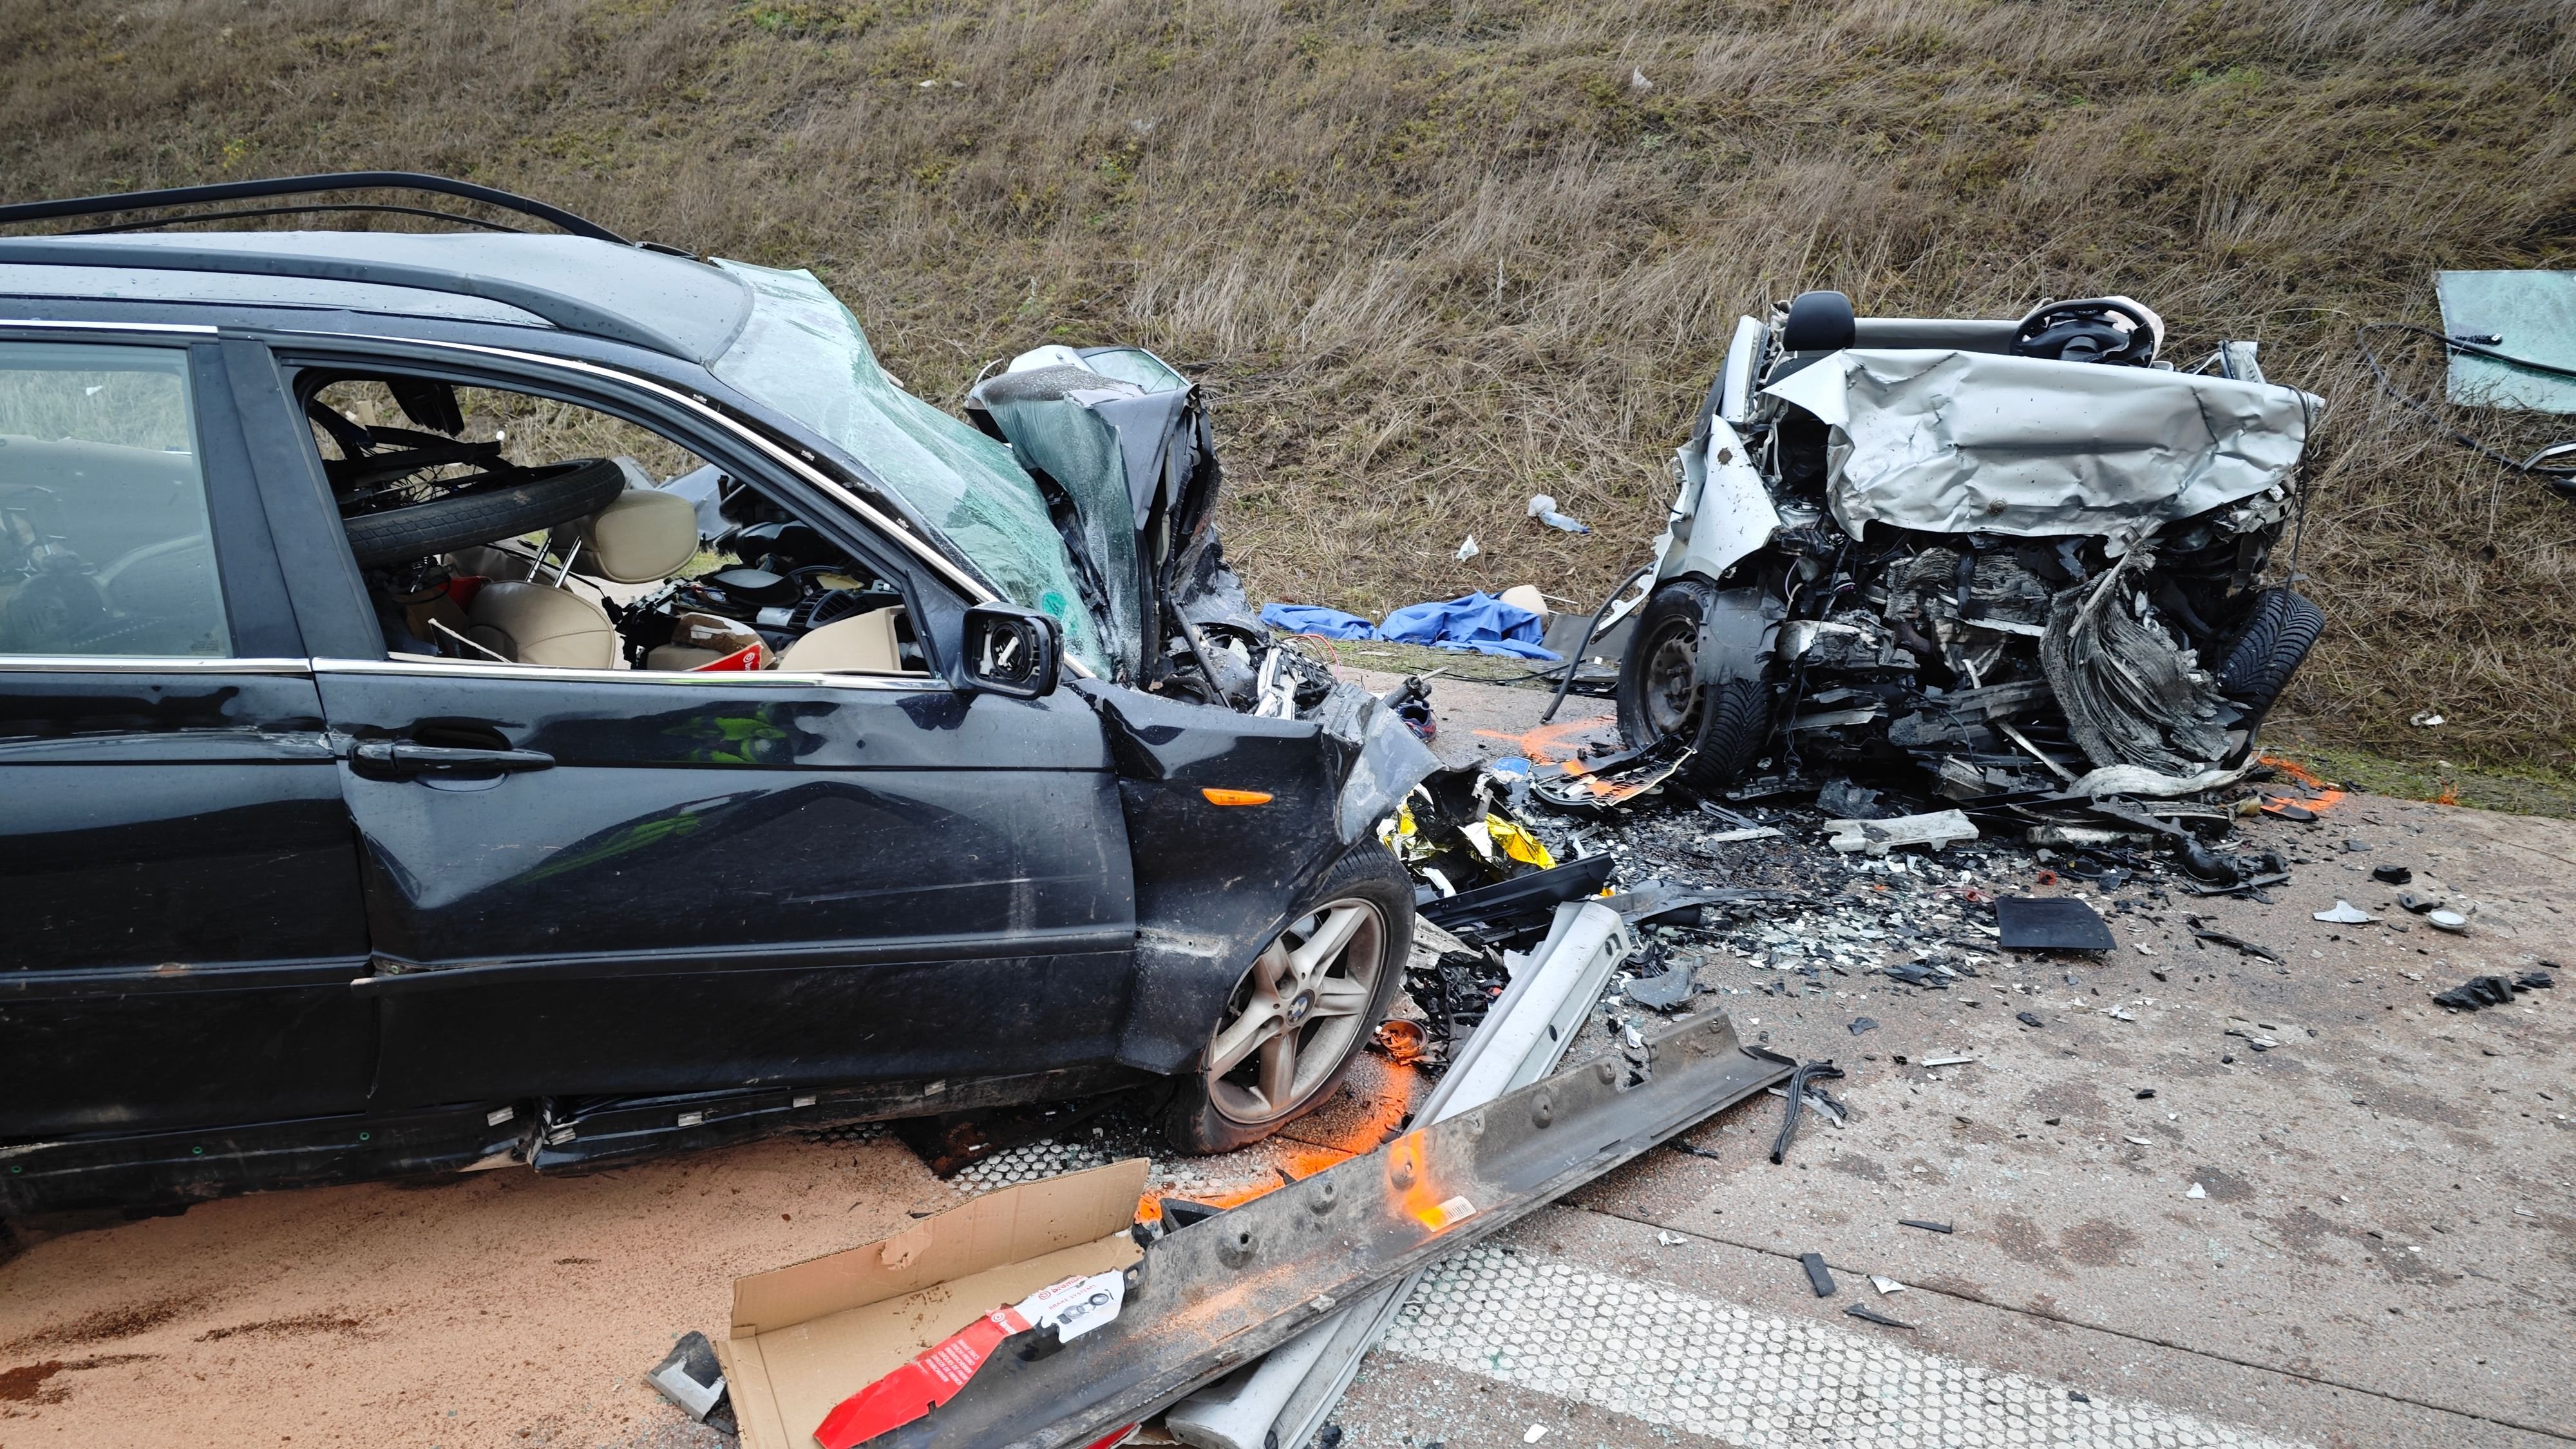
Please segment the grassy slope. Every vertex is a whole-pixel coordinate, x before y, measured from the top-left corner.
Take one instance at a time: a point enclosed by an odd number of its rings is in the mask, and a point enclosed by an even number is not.
[[[2386,422],[2350,359],[2353,324],[2382,316],[2431,321],[2431,268],[2567,265],[2576,233],[2576,26],[2559,0],[1717,3],[1021,0],[1017,3],[307,0],[59,6],[0,0],[0,183],[12,197],[367,165],[445,170],[559,200],[629,231],[766,262],[811,265],[853,301],[899,375],[946,401],[987,361],[1043,339],[1143,341],[1210,380],[1235,485],[1226,523],[1256,593],[1374,610],[1524,580],[1563,596],[1595,595],[1659,528],[1667,457],[1739,311],[1812,285],[1840,286],[1878,313],[2014,314],[2037,296],[2131,292],[2164,310],[2182,355],[2229,334],[2261,337],[2269,370],[2331,399],[2304,562],[2334,624],[2288,710],[2308,737],[2413,759],[2436,747],[2403,721],[2430,704],[2450,718],[2437,747],[2448,759],[2548,769],[2576,754],[2576,511]],[[1520,514],[1540,490],[1602,530],[1589,540],[1543,532]],[[1450,556],[1469,531],[1487,552],[1465,567]]]

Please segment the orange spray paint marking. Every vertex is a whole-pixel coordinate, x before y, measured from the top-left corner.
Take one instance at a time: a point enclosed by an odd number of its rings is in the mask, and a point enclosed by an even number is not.
[[[1577,752],[1579,737],[1615,727],[1615,723],[1609,715],[1542,725],[1520,734],[1484,729],[1473,731],[1479,737],[1510,741],[1517,745],[1521,754],[1536,764],[1544,765],[1570,761]]]
[[[2328,783],[2294,762],[2267,755],[2261,758],[2260,763],[2277,770],[2304,786],[2319,792],[2314,798],[2295,802],[2317,815],[2323,815],[2347,798],[2347,792]],[[2436,803],[2457,803],[2453,800]]]

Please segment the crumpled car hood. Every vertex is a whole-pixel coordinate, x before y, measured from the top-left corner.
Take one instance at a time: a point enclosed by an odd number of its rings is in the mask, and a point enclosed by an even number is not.
[[[1818,416],[1828,427],[1828,503],[1845,530],[1857,537],[1873,519],[1903,528],[1949,533],[1983,532],[2030,537],[2089,535],[2127,538],[2278,487],[2296,464],[2324,401],[2292,387],[2159,370],[1953,351],[1853,349],[1832,353],[1763,390]]]

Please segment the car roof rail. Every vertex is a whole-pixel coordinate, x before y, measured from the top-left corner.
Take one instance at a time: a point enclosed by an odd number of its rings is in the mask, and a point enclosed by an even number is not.
[[[650,243],[638,243],[571,211],[498,189],[431,174],[394,171],[363,171],[249,180],[0,205],[0,227],[53,219],[101,216],[220,202],[308,196],[350,190],[404,190],[440,194],[483,203],[546,223],[576,236],[684,255],[688,253]],[[178,215],[75,229],[65,234],[88,235],[152,229],[162,226],[277,215],[341,212],[395,213],[436,218],[492,231],[517,232],[519,228],[456,213],[396,204],[339,202]]]

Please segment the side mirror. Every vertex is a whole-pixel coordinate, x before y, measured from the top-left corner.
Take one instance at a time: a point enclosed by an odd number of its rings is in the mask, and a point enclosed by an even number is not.
[[[962,674],[971,689],[1016,698],[1036,698],[1052,692],[1057,686],[1061,648],[1060,622],[1038,611],[1005,605],[987,604],[971,606],[964,614]]]

